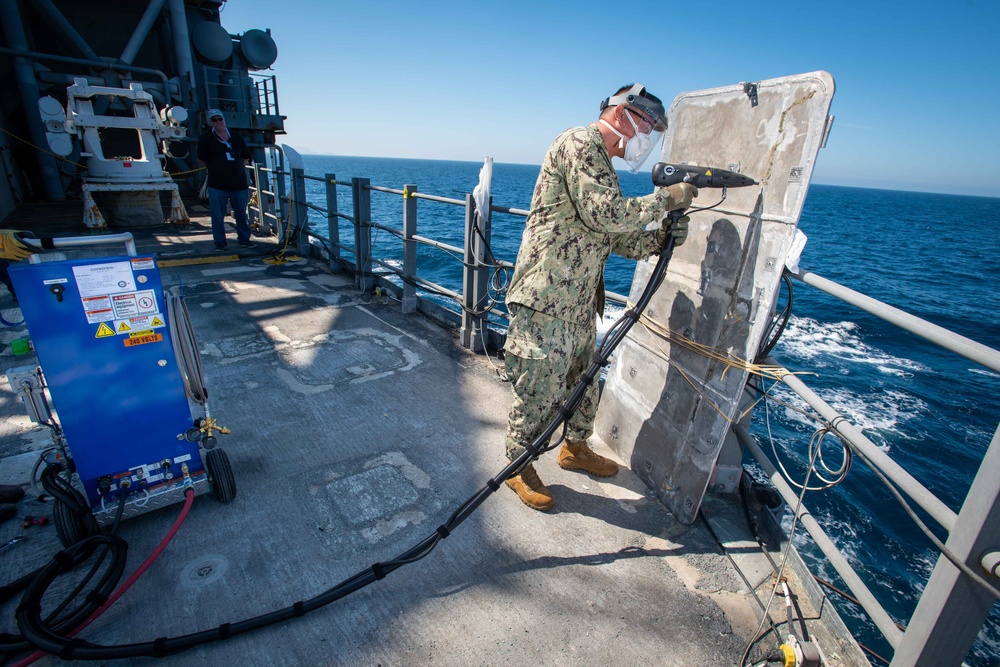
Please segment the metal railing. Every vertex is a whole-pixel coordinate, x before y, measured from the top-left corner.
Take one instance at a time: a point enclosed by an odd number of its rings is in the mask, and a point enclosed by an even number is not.
[[[278,94],[275,75],[267,75],[236,69],[226,69],[204,66],[204,97],[209,108],[217,108],[237,115],[231,119],[236,121],[253,116],[279,116]]]
[[[263,115],[280,115],[277,92],[276,75],[264,75],[251,72],[250,76],[256,92],[256,113]]]
[[[394,292],[404,313],[419,312],[446,325],[460,327],[462,345],[475,351],[502,346],[502,332],[489,330],[490,316],[506,320],[506,311],[495,307],[483,308],[491,271],[513,268],[512,263],[487,259],[493,212],[526,216],[528,211],[491,205],[489,215],[479,216],[471,193],[461,200],[420,193],[416,184],[405,184],[402,189],[373,186],[366,177],[340,181],[331,172],[322,177],[306,175],[302,169],[285,170],[279,154],[272,170],[255,166],[256,201],[265,203],[254,211],[256,219],[273,224],[275,232],[300,254],[318,256],[333,270],[351,272],[359,289],[383,288]],[[996,598],[942,553],[906,631],[900,629],[805,506],[743,425],[734,424],[733,433],[760,465],[790,508],[800,506],[796,516],[894,650],[893,667],[959,665],[968,653]],[[815,410],[849,448],[949,533],[945,547],[952,557],[996,586],[1000,559],[1000,497],[1000,426],[993,438],[959,514],[953,511],[794,375],[785,373],[781,380]],[[809,272],[801,270],[792,277],[999,373],[1000,352]],[[465,242],[462,248],[418,234],[418,202],[422,200],[464,208]],[[462,291],[458,292],[418,276],[416,249],[420,245],[463,257]],[[371,193],[403,197],[402,228],[372,221]],[[401,271],[372,254],[372,230],[383,230],[398,237],[404,249]],[[326,206],[311,204],[305,198],[307,180],[325,183]],[[310,210],[326,217],[326,234],[318,233],[308,221]],[[337,188],[350,190],[351,214],[341,212]],[[341,220],[351,224],[354,244],[341,240]],[[273,177],[274,192],[261,186],[264,174]],[[625,303],[627,297],[608,292],[608,300]],[[441,304],[442,300],[459,304],[458,312]],[[438,296],[437,302],[420,294],[419,290]],[[291,178],[286,197],[285,177]],[[780,365],[769,357],[765,363]]]
[[[283,169],[279,158],[272,169],[253,164],[253,182],[250,212],[251,222],[272,231],[298,254],[316,256],[328,263],[331,270],[351,272],[358,288],[367,291],[377,287],[394,295],[400,302],[404,313],[419,312],[444,325],[459,328],[462,345],[477,352],[502,347],[503,333],[490,328],[492,321],[507,320],[507,311],[496,306],[496,296],[489,293],[494,271],[513,269],[513,263],[489,257],[492,212],[525,217],[528,211],[491,205],[488,216],[480,215],[471,193],[461,200],[420,193],[416,184],[408,184],[396,189],[372,185],[369,179],[357,177],[344,181],[329,173],[321,177],[306,174],[299,168]],[[463,208],[465,238],[462,248],[418,233],[418,204],[420,200]],[[435,249],[462,258],[462,290],[458,291],[418,275],[417,246]],[[372,193],[401,197],[403,201],[402,227],[395,227],[372,220]],[[403,260],[401,270],[373,254],[372,235],[383,230],[401,239]],[[325,206],[310,203],[306,197],[306,181],[325,183]],[[351,201],[350,214],[341,210],[338,189],[349,189]],[[325,229],[321,232],[309,220],[310,211],[326,217]],[[341,237],[341,220],[350,223],[353,237],[350,241]],[[612,294],[611,299],[625,301],[623,296]]]

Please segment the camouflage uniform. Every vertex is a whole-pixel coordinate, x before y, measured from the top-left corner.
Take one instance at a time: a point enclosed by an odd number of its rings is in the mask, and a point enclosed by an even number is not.
[[[591,363],[596,341],[596,299],[603,303],[603,269],[610,252],[637,260],[659,252],[666,238],[666,230],[645,231],[645,227],[664,218],[669,200],[664,191],[637,198],[624,197],[597,123],[564,131],[551,145],[541,166],[507,298],[513,316],[505,345],[506,368],[514,393],[505,442],[507,456],[512,461],[543,431]],[[598,399],[596,381],[567,425],[567,438],[582,441],[592,434]]]

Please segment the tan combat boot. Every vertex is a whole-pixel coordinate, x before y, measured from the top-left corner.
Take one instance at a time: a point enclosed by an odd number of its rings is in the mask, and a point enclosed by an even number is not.
[[[508,479],[505,483],[516,492],[523,503],[532,508],[541,511],[546,511],[554,507],[554,499],[548,488],[542,483],[532,465],[528,464],[521,473]]]
[[[558,464],[565,470],[582,470],[598,477],[610,477],[616,475],[619,469],[618,463],[597,454],[590,449],[585,440],[576,442],[566,439],[558,455]]]

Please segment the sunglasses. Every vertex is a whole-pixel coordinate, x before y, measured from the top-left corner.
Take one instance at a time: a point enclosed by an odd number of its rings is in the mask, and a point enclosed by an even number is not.
[[[639,125],[649,131],[653,128],[654,124],[653,120],[643,113],[634,109],[629,108],[625,110],[634,115],[639,121]]]
[[[222,117],[214,117],[210,119],[213,122],[220,122],[224,120]]]

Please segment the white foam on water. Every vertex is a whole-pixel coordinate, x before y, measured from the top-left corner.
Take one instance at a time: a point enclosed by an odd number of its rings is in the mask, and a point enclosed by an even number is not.
[[[900,427],[908,421],[920,417],[927,407],[925,402],[904,392],[893,390],[886,390],[862,394],[843,388],[834,388],[819,392],[825,401],[870,437],[873,432],[882,435],[892,434],[908,439],[913,439]]]
[[[809,318],[802,318],[793,316],[778,343],[781,357],[787,356],[821,369],[839,365],[838,360],[869,365],[886,374],[908,377],[913,372],[930,370],[927,366],[909,359],[896,357],[878,348],[868,345],[855,333],[858,328],[856,323],[848,321],[825,323]]]

